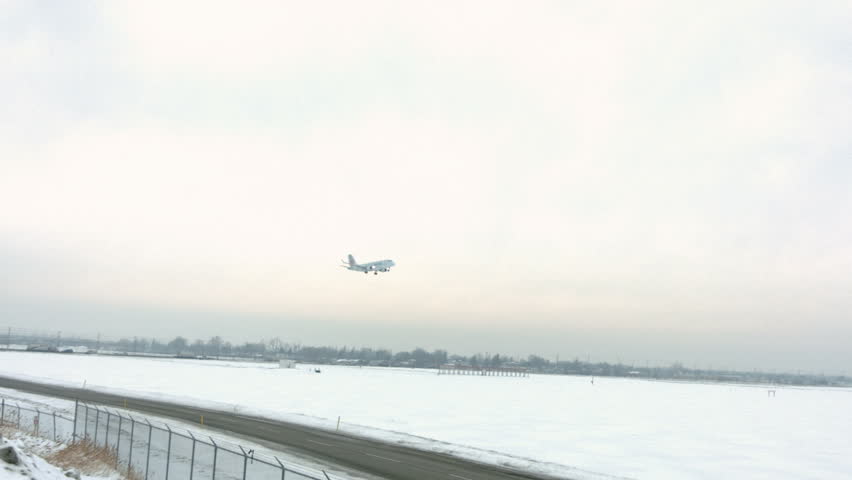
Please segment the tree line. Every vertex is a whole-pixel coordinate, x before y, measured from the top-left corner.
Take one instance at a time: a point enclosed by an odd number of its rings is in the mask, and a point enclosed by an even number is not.
[[[665,366],[638,366],[619,363],[581,361],[578,357],[568,361],[553,360],[537,355],[518,358],[499,354],[481,353],[470,355],[449,354],[446,350],[438,349],[431,351],[421,348],[410,351],[394,351],[384,348],[319,346],[307,346],[283,341],[278,337],[255,342],[233,343],[218,336],[190,341],[186,337],[178,336],[169,341],[138,337],[110,340],[75,338],[50,337],[38,334],[16,335],[16,341],[71,344],[85,346],[93,350],[111,350],[116,353],[165,355],[182,357],[223,359],[234,358],[273,361],[284,358],[306,363],[326,364],[343,363],[349,365],[374,366],[398,366],[418,368],[435,368],[449,364],[473,367],[503,367],[524,368],[532,373],[573,375],[630,377],[648,379],[777,384],[782,385],[838,385],[849,386],[852,381],[844,375],[827,376],[822,374],[773,372],[688,368],[678,362]]]

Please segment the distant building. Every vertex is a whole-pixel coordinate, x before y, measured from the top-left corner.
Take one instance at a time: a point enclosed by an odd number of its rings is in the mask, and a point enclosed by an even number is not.
[[[289,359],[279,359],[279,368],[295,368],[295,360]]]
[[[361,361],[357,359],[339,359],[334,362],[338,365],[348,365],[352,366],[356,365],[360,365]]]
[[[36,352],[56,352],[59,350],[54,346],[42,344],[33,344],[27,346],[26,350]]]

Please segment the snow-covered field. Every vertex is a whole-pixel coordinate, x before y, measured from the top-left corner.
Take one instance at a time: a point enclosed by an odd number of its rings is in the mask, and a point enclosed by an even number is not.
[[[628,379],[578,377],[534,375],[528,378],[439,376],[432,370],[322,366],[319,374],[303,364],[294,369],[278,369],[277,365],[236,362],[0,352],[0,374],[22,378],[109,391],[123,391],[130,396],[166,399],[293,421],[334,429],[340,415],[341,430],[496,463],[507,463],[536,471],[578,478],[623,477],[642,479],[847,479],[852,469],[852,389],[808,388],[777,388],[776,396],[768,396],[766,387],[656,382]]]

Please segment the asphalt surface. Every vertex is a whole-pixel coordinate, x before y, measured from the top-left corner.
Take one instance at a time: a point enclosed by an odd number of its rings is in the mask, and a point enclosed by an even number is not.
[[[383,478],[397,480],[510,480],[548,479],[549,477],[482,464],[443,454],[428,452],[406,447],[290,423],[166,402],[137,399],[83,389],[55,386],[20,380],[0,376],[0,386],[42,395],[74,399],[89,403],[118,407],[189,422],[197,422],[204,415],[204,426],[256,440],[286,450],[305,454],[315,459]]]

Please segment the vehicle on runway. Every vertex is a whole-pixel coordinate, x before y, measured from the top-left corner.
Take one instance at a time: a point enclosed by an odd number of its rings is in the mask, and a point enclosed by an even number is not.
[[[348,257],[348,261],[343,261],[342,267],[349,269],[347,270],[359,271],[367,274],[372,271],[376,276],[380,272],[389,272],[391,267],[395,267],[395,261],[388,259],[360,264],[355,261],[353,255],[349,254]]]

